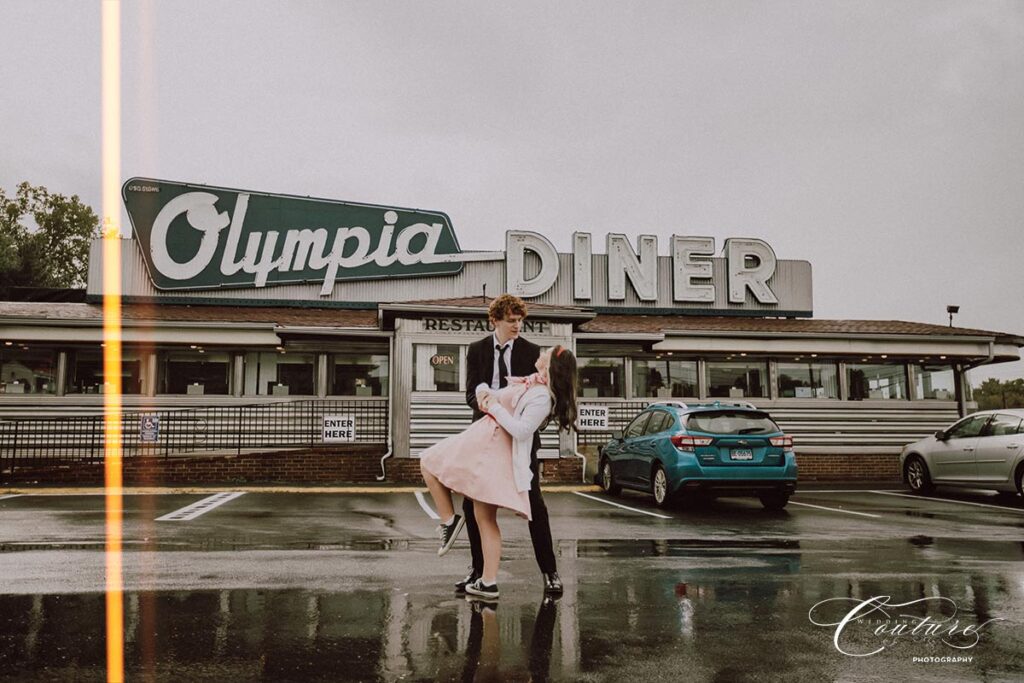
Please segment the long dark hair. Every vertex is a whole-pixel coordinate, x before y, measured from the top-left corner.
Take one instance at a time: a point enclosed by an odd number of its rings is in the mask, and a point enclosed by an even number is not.
[[[549,383],[554,399],[551,415],[553,419],[557,420],[560,430],[576,430],[577,410],[577,362],[573,352],[558,344],[553,350],[548,371]]]

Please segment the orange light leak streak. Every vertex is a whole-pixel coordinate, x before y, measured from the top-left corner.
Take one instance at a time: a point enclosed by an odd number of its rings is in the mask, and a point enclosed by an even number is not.
[[[104,356],[104,432],[106,527],[106,637],[107,681],[124,682],[122,539],[122,419],[121,350],[120,205],[119,190],[121,170],[120,165],[120,0],[102,0],[101,70],[102,148],[103,284]]]

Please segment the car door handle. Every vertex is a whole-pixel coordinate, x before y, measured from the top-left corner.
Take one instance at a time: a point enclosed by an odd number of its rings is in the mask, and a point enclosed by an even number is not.
[[[1006,446],[1006,448],[1011,449],[1015,449],[1019,447],[1019,445],[1017,444],[1010,444]]]
[[[971,447],[965,447],[963,450],[966,452],[970,452],[975,450],[975,448]]]

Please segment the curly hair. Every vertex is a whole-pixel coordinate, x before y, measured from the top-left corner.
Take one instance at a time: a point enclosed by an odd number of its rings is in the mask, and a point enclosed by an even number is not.
[[[516,296],[506,293],[495,298],[489,305],[488,314],[490,319],[498,321],[504,320],[510,314],[521,315],[524,319],[528,313],[527,305],[523,300]]]

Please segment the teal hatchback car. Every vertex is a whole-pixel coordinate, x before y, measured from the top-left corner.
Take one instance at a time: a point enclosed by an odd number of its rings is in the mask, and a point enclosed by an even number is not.
[[[599,478],[604,491],[615,496],[623,487],[652,493],[658,506],[666,506],[675,500],[690,502],[700,497],[735,496],[757,496],[767,510],[780,510],[785,507],[797,484],[797,467],[792,438],[786,435],[767,413],[748,403],[688,403],[666,401],[651,404],[600,449]]]

